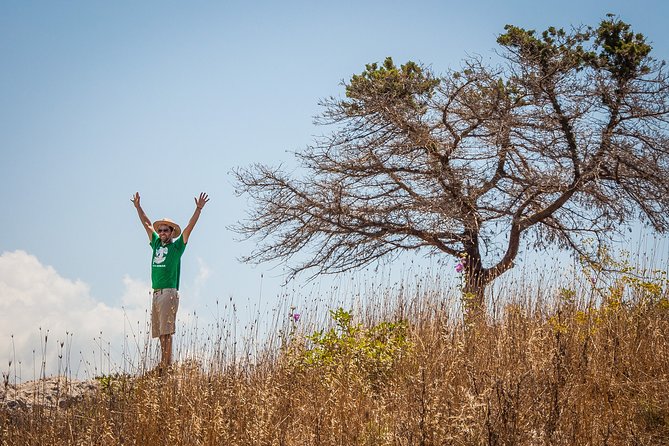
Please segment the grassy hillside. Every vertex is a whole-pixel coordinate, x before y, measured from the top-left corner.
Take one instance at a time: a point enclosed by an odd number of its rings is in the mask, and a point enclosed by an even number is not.
[[[0,413],[0,444],[8,445],[438,445],[669,445],[669,304],[665,283],[637,280],[631,274],[599,288],[589,284],[571,289],[559,288],[537,299],[538,290],[498,291],[497,306],[484,325],[463,328],[460,317],[437,291],[419,290],[394,300],[372,302],[362,315],[336,308],[330,312],[331,324],[305,333],[294,320],[252,359],[221,357],[179,362],[167,376],[108,376],[100,378],[102,390],[81,403],[59,410],[37,407],[27,410]]]

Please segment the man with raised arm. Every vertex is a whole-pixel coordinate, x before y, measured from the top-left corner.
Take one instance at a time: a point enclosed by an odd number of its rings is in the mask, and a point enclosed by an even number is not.
[[[140,205],[140,193],[135,193],[131,200],[135,206],[141,222],[149,238],[153,252],[151,274],[153,294],[151,317],[152,325],[152,337],[159,337],[161,349],[161,361],[157,371],[161,373],[169,367],[172,361],[172,336],[175,331],[175,323],[179,300],[180,262],[190,235],[200,215],[201,211],[209,199],[207,193],[200,193],[199,198],[195,198],[196,207],[192,216],[182,233],[180,226],[168,218],[164,218],[151,223]]]

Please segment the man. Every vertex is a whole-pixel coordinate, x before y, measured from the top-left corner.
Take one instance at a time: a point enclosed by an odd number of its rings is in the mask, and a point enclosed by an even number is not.
[[[152,337],[159,337],[161,349],[161,361],[157,371],[161,372],[169,367],[172,361],[172,336],[175,331],[175,323],[179,300],[180,261],[191,233],[205,204],[210,200],[206,193],[202,193],[195,200],[196,207],[192,217],[182,232],[178,224],[166,218],[151,223],[140,205],[140,196],[137,192],[131,200],[136,208],[141,222],[149,238],[153,252],[151,273],[153,294],[151,318],[152,324]]]

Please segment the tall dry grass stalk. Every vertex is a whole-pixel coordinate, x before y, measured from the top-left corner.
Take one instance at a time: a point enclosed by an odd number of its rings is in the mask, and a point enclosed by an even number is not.
[[[299,323],[280,320],[271,325],[277,334],[261,346],[253,335],[238,348],[222,347],[224,335],[215,332],[206,346],[192,347],[196,360],[182,360],[168,376],[120,376],[107,379],[101,391],[79,404],[60,410],[37,406],[27,411],[0,412],[0,444],[8,445],[476,445],[669,445],[669,303],[666,292],[650,294],[643,287],[607,288],[593,299],[588,283],[552,289],[496,289],[495,304],[487,322],[477,327],[463,327],[456,295],[424,281],[416,286],[377,290],[352,313],[360,329],[346,339],[340,328],[332,331],[336,340],[327,347],[330,360],[307,361],[319,342]],[[369,365],[380,359],[369,350],[389,348],[390,338],[363,339],[371,333],[364,330],[385,321],[407,321],[406,339],[392,347],[392,354],[384,359],[384,373],[370,374]]]

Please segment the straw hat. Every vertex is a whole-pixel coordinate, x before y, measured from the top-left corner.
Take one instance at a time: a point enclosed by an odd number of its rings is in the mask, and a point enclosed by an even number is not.
[[[180,226],[168,218],[163,218],[163,219],[155,221],[153,225],[154,230],[157,231],[158,227],[161,225],[169,226],[173,229],[172,236],[174,238],[178,237],[181,233],[181,229]]]

